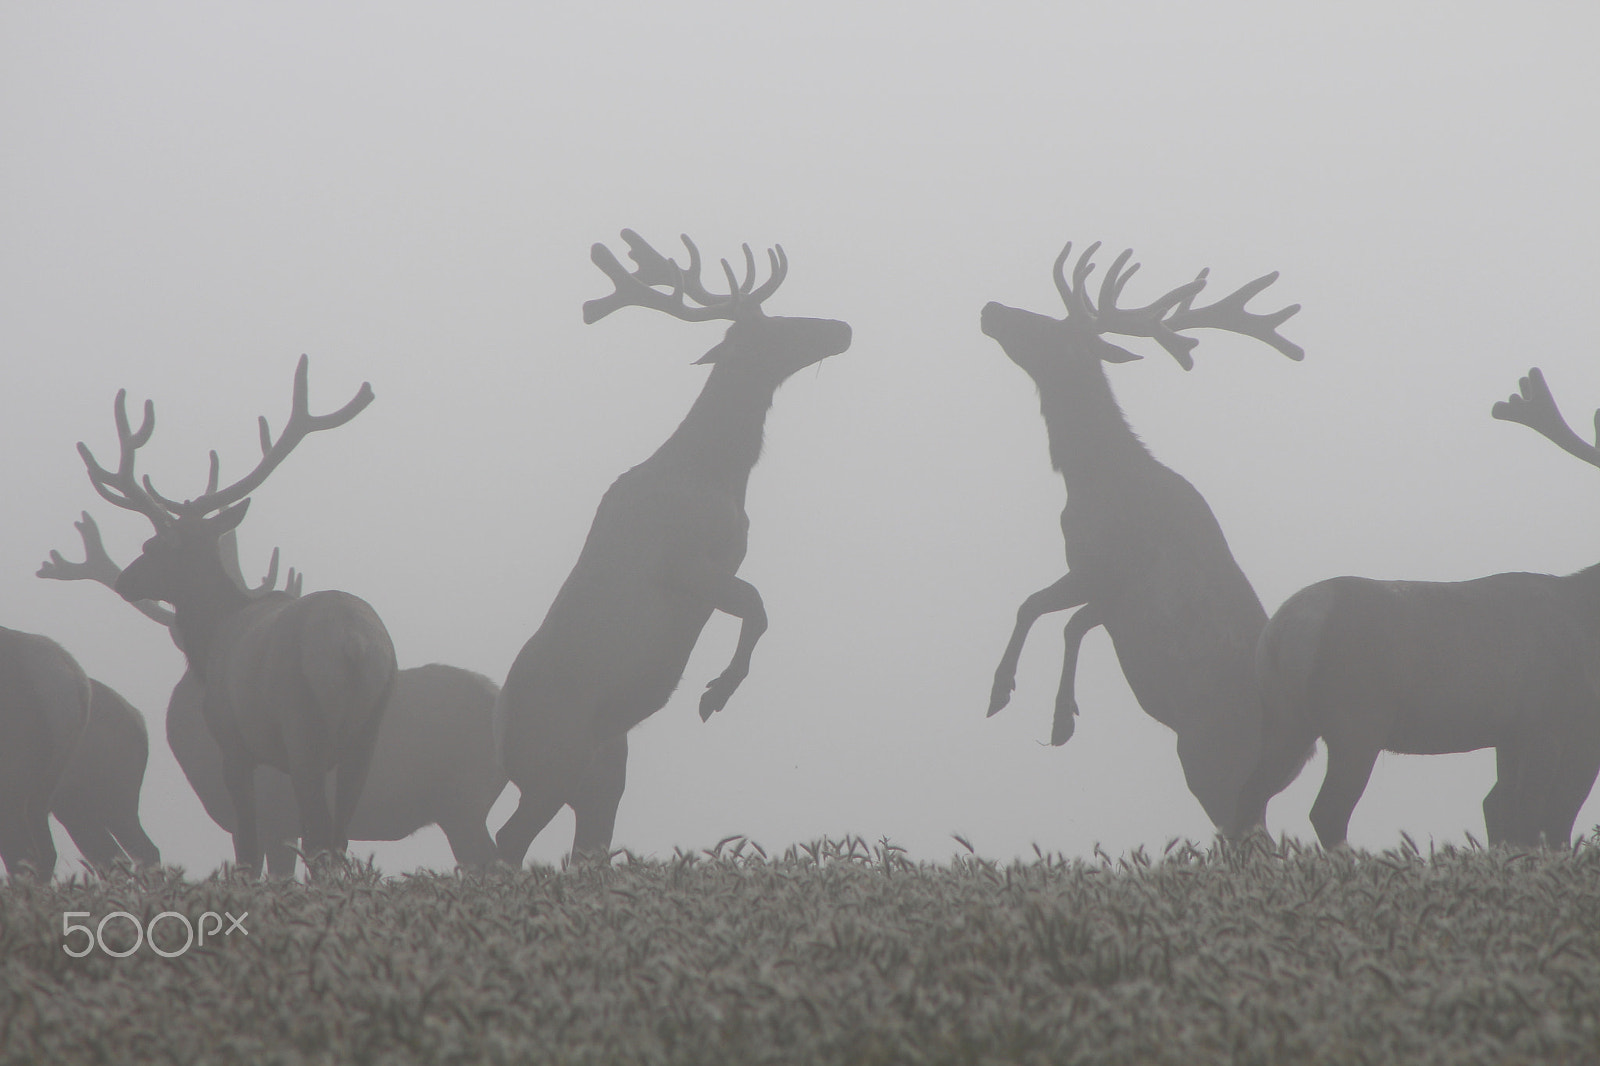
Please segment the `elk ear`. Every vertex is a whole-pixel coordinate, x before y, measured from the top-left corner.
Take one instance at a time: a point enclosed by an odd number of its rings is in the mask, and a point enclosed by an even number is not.
[[[217,532],[219,536],[231,533],[241,524],[251,500],[247,498],[207,520],[207,525]]]
[[[1113,363],[1121,363],[1139,360],[1143,357],[1126,349],[1097,337],[1097,346],[1096,353],[1102,361]]]
[[[735,323],[727,329],[721,342],[720,342],[691,365],[714,364],[733,350],[734,334],[737,323]]]

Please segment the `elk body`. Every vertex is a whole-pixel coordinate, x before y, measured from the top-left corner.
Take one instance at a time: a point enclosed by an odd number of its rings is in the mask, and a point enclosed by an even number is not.
[[[1264,812],[1266,801],[1297,774],[1314,739],[1324,739],[1328,755],[1326,775],[1309,817],[1324,847],[1344,842],[1353,809],[1364,791],[1379,751],[1432,755],[1495,747],[1498,781],[1482,803],[1489,842],[1565,844],[1600,768],[1600,564],[1567,576],[1511,572],[1462,582],[1381,581],[1343,576],[1308,586],[1285,602],[1262,633],[1258,655],[1267,730],[1261,763],[1244,798],[1253,816]],[[1585,442],[1566,425],[1540,372],[1535,368],[1520,382],[1520,392],[1493,408],[1493,417],[1525,424],[1592,465],[1600,466],[1600,448]]]
[[[111,503],[145,514],[157,531],[117,580],[115,588],[128,601],[161,600],[174,606],[174,624],[190,668],[203,685],[203,715],[222,752],[224,780],[237,817],[234,835],[236,861],[258,874],[263,860],[255,803],[254,770],[263,763],[287,772],[292,780],[308,853],[345,850],[348,824],[367,775],[378,728],[395,679],[395,653],[386,628],[368,603],[344,592],[324,591],[297,598],[284,593],[250,594],[232,579],[219,541],[239,526],[250,502],[247,497],[308,433],[345,424],[372,400],[366,384],[345,408],[325,416],[309,415],[306,360],[303,356],[296,370],[293,413],[276,443],[261,419],[262,460],[248,476],[218,490],[216,453],[206,494],[181,504],[159,496],[146,476],[141,485],[133,473],[135,453],[154,430],[153,406],[147,400],[141,429],[131,431],[121,392],[114,406],[122,458],[115,473],[101,467],[82,443],[79,447],[96,490]],[[324,779],[329,772],[337,774],[336,797],[330,810]]]
[[[687,321],[731,320],[724,339],[699,361],[713,365],[705,386],[681,425],[649,459],[620,476],[603,497],[578,560],[540,626],[518,655],[503,687],[500,704],[506,769],[522,794],[518,808],[496,836],[500,859],[520,865],[532,840],[565,804],[576,812],[574,855],[607,850],[625,780],[627,732],[663,706],[680,681],[691,651],[712,612],[721,610],[742,620],[738,644],[727,669],[708,684],[699,701],[702,720],[723,708],[748,671],[751,653],[768,622],[760,593],[736,575],[747,548],[746,484],[762,447],[764,421],[775,391],[791,374],[848,348],[852,331],[840,321],[765,316],[760,304],[776,290],[788,267],[780,247],[769,253],[773,274],[756,289],[754,259],[746,245],[746,275],[742,285],[724,260],[730,292],[713,295],[701,285],[698,252],[685,236],[691,262],[686,270],[657,253],[631,231],[623,232],[638,270],[630,274],[603,245],[594,245],[592,259],[617,285],[614,294],[584,305],[587,323],[629,304],[650,307]]]
[[[126,859],[142,866],[159,864],[160,851],[147,835],[139,818],[140,794],[148,759],[148,736],[143,716],[122,696],[98,680],[90,679],[92,693],[87,724],[65,767],[49,809],[66,830],[83,857],[91,865],[103,871]]]
[[[71,655],[50,638],[0,627],[0,856],[9,875],[16,876],[26,864],[41,878],[52,877],[57,855],[48,822],[52,798],[88,720],[92,694],[91,682]]]
[[[493,717],[498,686],[480,674],[441,663],[398,671],[390,700],[379,727],[368,777],[347,827],[352,841],[401,841],[427,825],[440,825],[460,865],[485,867],[495,859],[494,844],[486,826],[488,813],[507,783],[495,745]],[[166,734],[170,749],[210,818],[231,835],[238,824],[224,778],[222,751],[204,719],[204,687],[190,668],[174,688],[167,707]],[[255,770],[257,820],[268,871],[275,877],[293,877],[297,857],[291,843],[303,837],[291,780],[281,771],[263,764]],[[55,551],[37,574],[60,580],[92,580],[114,588],[121,571],[106,551],[95,522],[86,512],[76,525],[84,543],[85,562],[70,562]],[[135,604],[147,616],[171,629],[175,623],[171,612],[147,600]],[[245,586],[229,537],[222,553],[236,584]],[[258,594],[268,591],[276,579],[276,554],[273,565]],[[292,571],[287,590],[298,596],[300,586]],[[183,647],[174,629],[174,642]]]
[[[1090,629],[1106,627],[1130,688],[1145,712],[1174,730],[1187,785],[1216,826],[1232,834],[1240,790],[1257,760],[1261,722],[1254,688],[1253,651],[1267,614],[1234,559],[1210,506],[1188,481],[1152,457],[1129,426],[1112,393],[1102,364],[1139,358],[1102,338],[1105,333],[1152,337],[1187,369],[1196,340],[1179,331],[1207,326],[1255,337],[1295,360],[1304,352],[1275,332],[1299,305],[1263,316],[1244,311],[1245,303],[1278,277],[1273,273],[1249,283],[1214,305],[1191,308],[1207,273],[1140,309],[1117,308],[1116,299],[1137,265],[1124,271],[1129,251],[1117,259],[1102,286],[1097,307],[1084,290],[1098,243],[1081,255],[1069,283],[1064,269],[1072,248],[1069,243],[1055,262],[1054,277],[1069,314],[1060,320],[990,302],[982,311],[982,328],[1038,386],[1052,464],[1062,474],[1069,498],[1061,518],[1069,572],[1024,601],[993,681],[988,714],[995,715],[1010,700],[1020,653],[1031,626],[1042,614],[1078,608],[1064,628],[1066,653],[1050,742],[1060,746],[1072,735],[1077,709],[1073,689],[1079,643]]]

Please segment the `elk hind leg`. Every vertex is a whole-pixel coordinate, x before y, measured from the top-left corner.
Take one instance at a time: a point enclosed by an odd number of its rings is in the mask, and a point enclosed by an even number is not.
[[[1528,818],[1521,797],[1524,786],[1522,779],[1525,772],[1523,754],[1518,746],[1503,743],[1496,748],[1497,777],[1495,785],[1485,797],[1482,804],[1487,841],[1491,846],[1517,840],[1527,840],[1537,833],[1533,820]]]
[[[458,867],[474,869],[487,869],[496,859],[496,846],[493,838],[489,833],[482,814],[474,820],[473,811],[460,816],[451,815],[441,819],[438,824],[446,836]]]
[[[18,809],[0,810],[0,853],[9,875],[16,877],[27,866],[37,878],[48,880],[53,874],[56,860],[56,852],[48,823],[48,811],[41,812],[25,802]]]
[[[1574,824],[1583,805],[1586,801],[1600,772],[1600,738],[1585,738],[1582,742],[1570,745],[1563,753],[1559,769],[1550,784],[1537,826],[1547,847],[1565,847],[1569,845]]]
[[[584,858],[603,860],[608,858],[618,806],[625,787],[628,748],[627,737],[624,733],[602,743],[589,763],[588,772],[573,794],[572,805],[576,818],[576,825],[572,855],[574,861]]]
[[[104,824],[62,820],[58,813],[57,818],[67,830],[69,836],[85,861],[97,871],[105,872],[113,868],[118,860],[125,857],[124,849],[120,846],[109,828]]]
[[[143,828],[136,811],[129,811],[112,821],[109,828],[123,852],[139,866],[154,866],[160,864],[160,850],[149,837]]]

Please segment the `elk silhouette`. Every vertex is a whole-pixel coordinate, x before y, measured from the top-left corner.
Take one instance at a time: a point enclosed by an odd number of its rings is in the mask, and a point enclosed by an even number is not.
[[[224,779],[237,816],[234,837],[236,862],[253,874],[261,872],[262,854],[255,801],[254,769],[264,762],[290,774],[308,853],[344,852],[348,825],[367,774],[377,731],[396,673],[394,649],[386,628],[368,603],[347,593],[326,590],[298,598],[279,592],[253,596],[237,584],[224,561],[219,540],[242,522],[252,493],[308,433],[344,425],[370,403],[373,393],[366,383],[340,411],[315,417],[308,412],[307,358],[302,355],[295,373],[292,412],[278,440],[273,442],[265,417],[260,420],[262,459],[246,477],[219,490],[217,453],[213,452],[207,491],[182,504],[159,495],[147,475],[141,484],[134,474],[135,455],[154,430],[153,404],[147,400],[140,429],[133,431],[125,410],[126,390],[118,392],[114,409],[121,453],[117,470],[105,470],[82,442],[78,447],[96,491],[115,506],[145,514],[157,531],[117,580],[115,590],[127,600],[162,600],[174,605],[174,622],[189,666],[204,688],[203,714],[224,755]],[[336,800],[330,812],[324,777],[337,770]]]
[[[494,842],[486,827],[488,813],[507,783],[494,743],[493,709],[499,688],[483,675],[442,663],[400,670],[376,739],[369,775],[348,826],[351,840],[402,840],[428,825],[440,825],[459,865],[484,868],[495,859]],[[202,714],[203,688],[192,669],[185,672],[169,698],[166,722],[168,744],[209,817],[232,834],[237,822],[223,777],[223,755]],[[293,877],[297,856],[290,843],[303,836],[291,782],[281,771],[262,765],[255,770],[258,823],[269,873],[275,877]],[[72,563],[53,550],[37,576],[61,580],[90,580],[113,588],[122,571],[109,555],[94,521],[86,511],[75,525],[84,544],[85,561]],[[167,627],[181,649],[171,612],[148,600],[134,604],[142,613]],[[223,559],[236,583],[244,586],[231,533],[222,539]],[[265,581],[253,593],[269,591],[275,583],[279,555],[274,552]],[[285,591],[298,597],[300,578],[291,568]]]
[[[755,258],[746,244],[743,282],[724,259],[729,292],[712,294],[701,282],[699,252],[686,235],[687,269],[662,256],[632,231],[622,231],[637,270],[630,273],[601,243],[593,246],[591,260],[616,284],[614,293],[583,306],[589,324],[624,306],[645,306],[684,321],[729,320],[725,336],[699,362],[713,366],[705,385],[682,424],[650,458],[621,475],[604,495],[576,565],[508,673],[499,704],[506,769],[521,792],[519,806],[495,837],[501,860],[520,865],[532,840],[565,804],[575,811],[574,857],[608,850],[625,781],[628,731],[663,706],[680,681],[689,655],[712,612],[720,610],[742,620],[732,662],[700,695],[701,719],[723,708],[749,670],[751,653],[768,620],[757,588],[736,576],[747,547],[746,485],[761,451],[765,418],[777,388],[793,373],[849,348],[852,330],[841,321],[766,316],[761,307],[787,275],[787,261],[780,246],[769,251],[770,277],[755,288]]]
[[[139,817],[140,794],[148,759],[148,737],[143,715],[119,694],[98,680],[90,678],[92,693],[87,724],[65,767],[49,809],[66,830],[87,864],[103,872],[128,859],[141,867],[160,864],[160,851],[145,832]]]
[[[1253,818],[1300,771],[1311,742],[1322,737],[1329,753],[1325,777],[1309,816],[1321,843],[1329,848],[1346,840],[1349,820],[1381,751],[1431,755],[1495,747],[1498,779],[1482,805],[1490,843],[1565,845],[1600,768],[1600,568],[1599,564],[1566,576],[1516,572],[1457,582],[1382,581],[1346,576],[1319,582],[1296,593],[1277,610],[1261,636],[1258,659],[1267,730],[1261,762],[1243,798]],[[1583,461],[1600,467],[1600,446],[1588,444],[1566,424],[1538,368],[1520,380],[1518,393],[1492,407],[1493,418],[1524,424]]]
[[[1129,686],[1145,713],[1174,730],[1187,785],[1219,829],[1233,834],[1240,790],[1257,759],[1261,726],[1253,675],[1253,649],[1267,615],[1228,548],[1223,532],[1207,503],[1188,481],[1155,459],[1131,429],[1113,395],[1102,364],[1140,358],[1103,338],[1107,334],[1152,338],[1187,370],[1196,341],[1181,331],[1207,327],[1254,337],[1294,360],[1304,351],[1275,332],[1299,308],[1297,304],[1267,315],[1247,312],[1244,305],[1279,276],[1266,274],[1207,307],[1191,305],[1205,284],[1208,271],[1141,308],[1118,308],[1115,303],[1138,264],[1124,269],[1132,251],[1123,251],[1104,279],[1097,304],[1085,290],[1098,242],[1081,254],[1068,281],[1064,270],[1073,248],[1069,242],[1054,262],[1053,276],[1068,313],[1061,320],[991,302],[982,310],[981,327],[1038,386],[1052,464],[1063,476],[1069,498],[1061,518],[1069,572],[1025,599],[995,674],[988,711],[992,717],[1009,702],[1022,647],[1032,625],[1042,614],[1079,608],[1064,627],[1065,663],[1055,706],[1051,744],[1064,744],[1073,733],[1077,708],[1073,688],[1079,645],[1087,632],[1102,624],[1110,636]]]
[[[83,734],[90,712],[92,689],[90,680],[70,654],[48,637],[0,627],[0,857],[11,877],[30,867],[36,877],[47,879],[53,875],[57,854],[48,823],[51,801],[71,755]]]

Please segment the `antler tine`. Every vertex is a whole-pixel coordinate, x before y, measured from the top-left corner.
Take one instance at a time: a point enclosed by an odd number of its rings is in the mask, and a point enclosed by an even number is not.
[[[50,551],[49,558],[36,573],[37,577],[64,581],[90,580],[113,589],[122,569],[110,558],[105,548],[97,525],[89,513],[85,510],[74,524],[84,545],[86,558],[82,563],[69,562],[57,550]],[[136,608],[150,618],[170,628],[175,623],[175,613],[153,601],[141,600],[135,603]]]
[[[271,554],[267,572],[261,584],[250,591],[259,594],[272,591],[276,584],[280,558],[280,549],[275,546]]]
[[[92,485],[100,496],[117,507],[142,513],[161,531],[171,524],[172,514],[141,487],[134,473],[136,453],[151,437],[154,427],[153,401],[146,399],[141,426],[137,431],[132,430],[126,411],[126,389],[118,391],[114,405],[114,416],[119,442],[119,463],[116,472],[109,471],[99,464],[85,443],[78,442],[77,449],[86,466]]]
[[[1246,311],[1244,305],[1257,294],[1272,284],[1280,275],[1275,271],[1247,283],[1215,303],[1204,307],[1192,309],[1188,306],[1199,286],[1179,303],[1174,312],[1165,318],[1163,325],[1173,331],[1206,327],[1220,329],[1258,339],[1292,360],[1303,360],[1305,349],[1278,334],[1276,328],[1299,311],[1301,305],[1293,304],[1272,313],[1258,314]],[[1205,272],[1197,280],[1203,284]]]
[[[1133,253],[1130,247],[1119,255],[1102,281],[1099,298],[1099,307],[1102,313],[1109,309],[1114,309],[1123,288],[1134,273],[1141,267],[1137,262],[1125,272],[1121,269]]]
[[[298,598],[302,593],[304,576],[303,572],[298,572],[292,566],[287,572],[285,583],[285,591],[292,596]]]
[[[1074,267],[1071,283],[1066,280],[1064,267],[1073,247],[1069,241],[1055,262],[1053,276],[1058,290],[1068,311],[1068,320],[1093,321],[1097,312],[1084,292],[1084,284],[1094,268],[1092,257],[1100,247],[1100,242],[1096,242],[1083,251]]]
[[[788,267],[787,257],[780,243],[767,251],[772,272],[769,279],[747,297],[746,303],[752,303],[758,306],[773,294],[786,278]]]
[[[669,260],[661,260],[672,271],[669,279],[664,268],[655,262],[660,256],[634,233],[629,243],[637,254],[633,256],[640,269],[638,273],[630,273],[604,244],[596,243],[591,247],[591,259],[612,281],[615,287],[612,294],[586,302],[582,307],[585,324],[592,324],[625,306],[641,306],[661,311],[683,321],[701,321],[732,318],[732,307],[725,297],[706,295],[697,278],[691,281],[688,275]],[[698,253],[684,237],[691,250],[691,265],[698,276]],[[708,306],[692,307],[682,302],[687,290],[692,298]],[[653,284],[673,284],[673,292],[669,295],[658,290]],[[624,231],[624,239],[628,240],[631,231]]]
[[[244,498],[254,491],[303,439],[311,433],[339,427],[350,421],[375,399],[370,383],[364,381],[353,398],[337,411],[314,416],[309,412],[308,356],[303,354],[298,362],[294,379],[291,413],[277,441],[272,441],[269,427],[264,417],[259,419],[260,435],[263,457],[254,470],[238,481],[223,489],[210,489],[199,497],[181,504],[167,503],[168,508],[180,514],[205,514],[218,511]],[[145,487],[154,496],[153,487],[146,476]]]
[[[113,587],[121,571],[106,551],[97,525],[86,510],[74,524],[83,543],[86,559],[82,562],[72,562],[65,559],[59,551],[51,550],[48,559],[36,573],[37,577],[59,580],[91,580],[109,587]]]
[[[1517,422],[1533,429],[1566,451],[1592,465],[1600,466],[1600,410],[1595,414],[1596,444],[1589,445],[1566,423],[1539,368],[1533,368],[1519,382],[1519,392],[1493,405],[1491,413],[1495,419]]]

